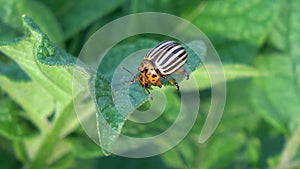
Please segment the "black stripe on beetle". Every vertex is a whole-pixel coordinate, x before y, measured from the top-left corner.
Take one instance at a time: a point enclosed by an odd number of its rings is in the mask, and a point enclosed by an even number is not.
[[[155,86],[162,87],[162,83],[161,83],[160,79],[163,78],[167,80],[179,90],[179,86],[177,82],[173,79],[167,76],[176,72],[185,75],[188,80],[188,75],[182,67],[187,61],[188,55],[184,47],[177,42],[173,41],[165,41],[160,43],[146,53],[139,69],[139,76],[137,77],[134,75],[132,82],[139,80],[140,84],[146,89],[148,93],[152,85]]]

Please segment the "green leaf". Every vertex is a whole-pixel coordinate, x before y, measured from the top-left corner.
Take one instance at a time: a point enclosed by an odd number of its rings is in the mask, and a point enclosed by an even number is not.
[[[253,101],[256,107],[269,122],[280,130],[284,132],[289,130],[293,130],[296,126],[300,124],[300,121],[297,115],[299,111],[300,95],[299,85],[300,87],[300,60],[299,41],[300,35],[299,26],[300,22],[299,1],[293,0],[291,1],[287,1],[282,5],[281,10],[282,11],[280,16],[273,31],[273,35],[270,40],[272,44],[283,52],[279,54],[264,55],[258,58],[255,63],[262,70],[270,71],[271,75],[263,79],[256,79],[254,82],[255,86],[253,90]]]
[[[256,132],[256,130],[259,130],[260,117],[255,110],[251,104],[249,104],[249,99],[247,99],[251,94],[251,89],[252,85],[251,82],[253,78],[257,78],[258,77],[262,78],[265,76],[258,76],[256,77],[243,79],[239,79],[232,81],[228,81],[227,86],[226,105],[231,105],[229,106],[225,106],[224,112],[225,116],[222,117],[222,128],[224,128],[227,130],[231,131],[235,130],[236,131],[241,131],[239,130],[245,131],[245,130],[251,133]],[[204,108],[203,111],[208,110],[210,105],[206,106],[203,105]],[[204,101],[209,102],[210,98],[207,100],[206,96]]]
[[[244,1],[226,0],[228,1],[192,1],[190,4],[183,6],[188,9],[183,10],[181,16],[192,22],[206,34],[208,35],[218,52],[223,63],[243,63],[250,64],[268,35],[273,25],[274,25],[279,14],[280,8],[283,0],[271,1],[273,0],[260,1],[256,0]]]
[[[8,93],[10,97],[14,99],[27,113],[28,118],[32,120],[42,131],[47,128],[45,124],[47,117],[53,112],[54,108],[54,101],[52,96],[40,86],[36,83],[30,80],[26,74],[15,64],[4,64],[0,63],[0,86],[4,91]]]
[[[74,166],[74,161],[75,163],[74,159],[73,154],[69,153],[70,154],[67,154],[62,157],[61,157],[56,161],[52,164],[51,165],[49,168],[58,169],[62,169],[71,168],[71,166]]]
[[[41,28],[50,38],[54,42],[60,45],[62,44],[63,36],[62,31],[52,12],[43,4],[38,1],[34,0],[24,0],[20,1],[16,0],[12,0],[8,1],[4,0],[0,0],[0,11],[2,11],[0,14],[0,25],[2,25],[0,31],[1,35],[5,35],[4,37],[0,36],[0,41],[3,40],[7,41],[13,38],[15,38],[23,32],[22,27],[22,15],[27,15],[33,18],[36,22]],[[10,36],[6,35],[10,33]]]
[[[4,168],[20,168],[21,166],[20,164],[15,157],[15,156],[11,151],[11,147],[10,143],[9,143],[2,139],[4,138],[0,138],[0,148],[1,146],[0,150],[1,154],[0,152],[0,159],[1,167]]]
[[[16,72],[24,74],[20,69],[21,68],[28,76],[18,79],[16,77],[23,77],[19,75],[13,78],[9,78],[14,69],[10,69],[8,65],[1,67],[1,80],[6,83],[3,86],[12,97],[28,110],[29,113],[32,113],[30,119],[35,122],[34,117],[41,121],[42,125],[38,126],[40,128],[46,128],[45,132],[33,138],[36,144],[32,144],[33,140],[25,139],[24,149],[31,160],[29,164],[28,164],[30,168],[44,168],[49,165],[48,160],[55,160],[55,153],[60,151],[55,151],[61,138],[63,138],[78,126],[78,122],[73,108],[72,95],[72,73],[75,68],[86,73],[86,70],[80,67],[75,67],[76,62],[75,58],[53,44],[34,22],[33,20],[26,16],[23,16],[23,19],[26,35],[25,37],[18,39],[0,46],[0,50],[6,55],[16,62],[20,68]],[[46,112],[43,108],[53,107],[53,100],[55,100],[55,106],[54,118],[50,119],[43,117],[47,121],[40,120],[40,117],[36,114]],[[47,104],[47,99],[42,104],[41,102],[49,97],[50,98],[48,107],[44,105]],[[35,101],[27,105],[25,105],[27,101]],[[19,91],[15,90],[14,86],[19,87]],[[32,91],[31,97],[27,92]],[[26,97],[26,99],[19,98],[22,96]],[[40,96],[44,98],[39,100],[38,100]],[[17,93],[23,91],[27,91],[23,93]],[[31,98],[34,100],[25,100]],[[58,149],[62,150],[66,147]],[[39,103],[34,106],[31,105]],[[41,112],[35,112],[41,110]],[[48,115],[50,113],[44,113]]]
[[[242,146],[246,139],[245,135],[241,133],[223,133],[219,135],[220,138],[210,142],[207,146],[209,150],[206,155],[210,158],[205,159],[201,165],[201,168],[207,168],[205,169],[216,168],[221,168],[225,166],[230,166],[231,159],[238,156],[238,151]],[[227,168],[232,168],[230,167],[224,167]],[[234,143],[235,144],[230,144],[230,143]],[[215,162],[218,161],[217,163]]]
[[[255,78],[253,84],[252,94],[252,98],[254,106],[261,115],[270,123],[279,130],[286,133],[289,129],[292,130],[300,124],[299,114],[300,94],[299,88],[300,82],[299,84],[300,71],[295,70],[300,63],[295,62],[290,58],[285,55],[280,55],[270,54],[261,56],[256,59],[255,64],[261,71],[269,72],[270,75],[259,78]]]
[[[254,68],[247,65],[241,64],[224,64],[223,67],[226,76],[226,80],[227,82],[235,80],[248,78],[260,76],[264,76],[265,72],[257,70]],[[204,65],[206,66],[201,66],[197,68],[194,72],[192,72],[190,76],[194,76],[198,83],[198,87],[200,91],[201,90],[207,89],[211,87],[210,78],[205,68],[210,66],[212,71],[215,65]],[[219,73],[217,72],[212,72],[215,73]]]
[[[223,63],[230,64],[237,63],[242,64],[250,64],[257,53],[259,49],[259,47],[250,43],[246,41],[242,41],[232,40],[216,35],[218,36],[210,36],[210,38],[220,56],[220,58]]]
[[[279,49],[286,53],[290,53],[293,57],[299,56],[300,51],[299,50],[299,45],[300,33],[299,29],[300,19],[300,2],[296,0],[293,0],[289,1],[285,1],[285,2],[281,7],[281,11],[279,17],[276,21],[276,24],[274,28],[273,27],[272,36],[271,35],[270,38],[271,43]]]
[[[18,105],[11,99],[7,96],[5,95],[1,95],[0,98],[0,135],[5,138],[9,140],[18,142],[19,141],[25,138],[31,137],[37,133],[38,131],[36,127],[40,125],[44,127],[41,123],[38,123],[41,121],[39,116],[31,118],[30,116],[25,114],[25,112],[21,111]]]
[[[15,61],[26,73],[30,78],[43,88],[55,98],[59,100],[62,103],[67,103],[71,100],[72,86],[72,66],[74,67],[76,59],[67,53],[63,50],[55,46],[33,21],[33,20],[26,16],[23,17],[23,18],[26,35],[24,38],[16,40],[12,42],[0,46],[0,50],[5,54]]]
[[[0,43],[3,43],[3,41],[8,41],[12,39],[13,38],[17,37],[21,35],[21,33],[17,32],[19,31],[14,30],[8,25],[4,23],[0,20]]]
[[[49,0],[43,0],[54,12],[60,23],[61,24],[64,31],[65,38],[67,38],[86,27],[93,22],[98,19],[104,16],[115,9],[121,4],[125,1],[123,0],[109,0],[111,1],[103,0],[84,0],[86,1],[78,0],[57,1]]]
[[[128,11],[132,13],[147,12],[162,12],[176,14],[174,13],[178,12],[178,9],[180,9],[181,5],[180,3],[184,3],[181,1],[179,3],[175,3],[171,0],[162,0],[164,1],[158,0],[146,0],[142,1],[136,0],[131,0],[130,7],[130,11]]]
[[[186,11],[185,18],[191,21],[197,25],[201,29],[206,33],[212,35],[216,35],[227,38],[233,40],[244,41],[249,42],[255,45],[261,45],[268,34],[269,31],[276,20],[276,19],[279,14],[280,7],[282,4],[282,0],[270,0],[260,1],[256,0],[244,1],[229,0],[225,1],[219,1],[209,1],[200,3],[194,7],[194,11]]]
[[[107,147],[112,147],[117,138],[120,133],[123,126],[126,120],[123,115],[118,112],[114,104],[113,99],[111,94],[111,90],[110,83],[100,74],[96,77],[95,84],[95,89],[96,90],[91,93],[95,93],[96,101],[98,106],[98,110],[97,113],[101,113],[98,117],[97,122],[99,139],[102,146]],[[141,102],[145,100],[146,98],[144,93],[141,97],[141,95],[138,97],[142,99],[138,100]],[[110,129],[105,126],[107,126],[106,122],[107,124],[116,131],[111,131]],[[107,151],[103,153],[107,154]]]
[[[167,152],[162,154],[162,158],[169,167],[176,168],[199,168],[203,169],[218,168],[232,168],[235,166],[234,162],[238,161],[237,157],[240,157],[242,153],[240,152],[244,145],[247,141],[246,136],[243,132],[239,131],[232,132],[224,125],[222,125],[222,133],[218,132],[205,144],[200,144],[197,140],[198,135],[193,136],[191,133],[174,148]]]
[[[256,133],[261,131],[260,120],[260,116],[254,111],[253,107],[249,102],[248,98],[251,92],[249,89],[251,86],[251,79],[247,78],[243,79],[237,79],[233,81],[229,81],[227,84],[226,107],[225,105],[224,115],[217,129],[213,135],[208,141],[200,145],[197,139],[198,138],[206,116],[211,105],[210,90],[201,91],[201,104],[198,119],[189,135],[185,138],[190,142],[190,149],[199,150],[192,155],[197,159],[193,162],[195,166],[188,168],[201,168],[205,169],[216,168],[243,168],[243,166],[247,166],[253,163],[256,165],[250,167],[255,168],[259,160],[255,161],[261,150],[257,147],[259,143],[256,137]],[[178,154],[186,150],[176,151],[177,147],[173,149]],[[185,159],[189,160],[188,155]],[[191,146],[193,142],[195,145]],[[221,161],[217,163],[214,161]]]
[[[136,138],[140,138],[156,136],[158,134],[162,133],[172,125],[178,116],[178,115],[180,111],[180,104],[181,106],[180,100],[176,92],[174,92],[174,88],[172,87],[165,87],[161,89],[155,89],[152,93],[159,90],[163,90],[163,91],[165,95],[165,100],[164,108],[162,109],[158,107],[152,107],[152,110],[153,111],[147,111],[150,107],[155,105],[162,104],[162,100],[160,98],[159,100],[160,102],[154,101],[156,100],[148,101],[140,107],[137,109],[141,112],[133,112],[136,114],[131,114],[131,119],[138,119],[142,117],[143,118],[147,119],[148,116],[149,118],[149,113],[163,113],[156,119],[148,123],[138,123],[134,121],[130,121],[130,120],[126,122],[122,130],[122,134],[126,135],[127,136],[131,136]],[[146,109],[146,110],[142,110],[140,109]]]
[[[112,78],[112,72],[119,71],[117,67],[121,61],[126,56],[135,51],[138,51],[142,49],[154,47],[158,43],[153,43],[156,41],[146,40],[140,40],[135,43],[131,44],[123,44],[115,46],[105,57],[109,59],[103,59],[102,63],[100,64],[98,74],[95,80],[95,88],[91,93],[95,93],[96,101],[98,105],[98,113],[102,113],[98,115],[98,133],[100,137],[100,142],[104,147],[111,148],[121,132],[121,130],[126,120],[124,116],[128,116],[135,110],[129,109],[128,111],[127,102],[119,99],[115,96],[126,96],[126,82],[132,79],[125,79],[129,76],[123,76],[118,79],[119,82],[125,82],[122,84],[112,84],[111,80]],[[129,99],[135,109],[145,103],[149,97],[147,96],[145,91],[137,81],[136,83],[129,85]],[[200,63],[199,57],[192,51],[188,47],[189,56],[189,60],[186,66],[191,72],[196,69]],[[113,102],[118,102],[123,109],[129,112],[121,112],[124,114],[120,114]],[[113,92],[110,85],[118,87]],[[205,49],[205,46],[198,46],[200,50]],[[140,55],[140,61],[142,61],[142,57],[146,52],[144,50],[144,54]],[[106,122],[110,126],[113,130],[107,127]],[[202,51],[204,56],[207,52]],[[176,81],[180,83],[180,79]],[[128,69],[134,69],[133,67]]]
[[[90,166],[90,168],[99,168],[108,169],[115,168],[130,169],[134,169],[136,168],[141,169],[139,168],[148,169],[155,169],[153,168],[162,169],[170,169],[160,157],[160,156],[151,157],[145,158],[126,158],[118,156],[114,156],[116,157],[110,157],[97,159],[97,165],[93,166]],[[86,164],[85,166],[80,167],[82,168],[85,168]],[[74,168],[77,169],[81,169],[79,168]]]
[[[249,139],[246,144],[246,149],[245,154],[246,152],[246,157],[245,157],[249,163],[254,165],[258,163],[260,158],[260,147],[261,149],[260,140],[256,138],[254,139]]]
[[[168,166],[174,168],[197,168],[195,165],[198,159],[194,156],[199,152],[199,144],[194,140],[193,140],[189,137],[180,142],[175,148],[163,154],[162,155],[161,157]]]
[[[15,142],[14,143],[14,150],[16,158],[21,161],[24,162],[28,161],[28,155],[26,151],[25,152],[25,148],[23,142],[17,141]]]
[[[96,144],[90,139],[85,136],[81,135],[80,137],[70,137],[66,139],[66,141],[70,146],[75,156],[81,158],[85,159],[97,157],[102,156],[103,154],[100,147]]]
[[[0,96],[0,124],[1,122],[0,129],[0,135],[5,138],[7,139],[14,140],[20,140],[24,134],[22,130],[18,130],[21,125],[18,125],[17,120],[16,113],[14,113],[14,109],[13,107],[14,105],[11,99],[10,99],[4,95]]]
[[[258,51],[260,46],[269,33],[270,30],[277,18],[282,0],[273,1],[269,0],[265,1],[259,1],[255,0],[242,2],[237,2],[233,0],[220,2],[218,1],[202,1],[196,0],[182,1],[178,1],[175,3],[171,0],[166,0],[162,1],[158,0],[146,0],[142,2],[137,0],[132,0],[130,6],[129,12],[166,12],[171,14],[178,15],[190,21],[200,28],[204,33],[208,35],[218,52],[222,61],[228,63],[250,63]]]

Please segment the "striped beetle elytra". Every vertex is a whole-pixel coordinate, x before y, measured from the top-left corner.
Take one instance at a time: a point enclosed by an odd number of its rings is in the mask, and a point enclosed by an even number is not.
[[[156,46],[147,52],[138,70],[140,75],[138,77],[125,68],[123,68],[134,76],[133,80],[130,82],[133,83],[138,80],[142,86],[142,87],[146,89],[149,94],[150,94],[151,85],[155,86],[162,87],[161,78],[163,78],[170,82],[172,85],[176,86],[177,90],[179,90],[179,86],[177,82],[173,78],[169,77],[170,74],[177,73],[185,75],[188,80],[189,76],[187,73],[182,67],[187,61],[188,55],[184,47],[177,42],[173,41],[165,41],[160,43]]]

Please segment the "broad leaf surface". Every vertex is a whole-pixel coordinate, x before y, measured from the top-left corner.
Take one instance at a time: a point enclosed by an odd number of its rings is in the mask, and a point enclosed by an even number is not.
[[[300,123],[299,114],[300,110],[299,106],[300,102],[300,48],[300,32],[299,28],[300,20],[300,2],[296,0],[286,1],[282,7],[281,14],[273,31],[274,33],[270,40],[277,48],[281,50],[281,53],[271,54],[263,54],[255,60],[255,65],[261,70],[270,72],[270,77],[255,79],[255,85],[253,88],[254,91],[253,100],[257,108],[267,120],[282,131],[294,130]]]
[[[109,0],[111,1],[103,0],[84,0],[86,1],[78,0],[57,1],[47,0],[43,0],[54,12],[55,15],[61,25],[64,32],[64,36],[67,38],[81,30],[86,27],[93,22],[100,18],[104,16],[115,9],[122,3],[125,1],[123,0]]]
[[[21,0],[23,1],[16,0],[12,0],[8,1],[4,0],[0,0],[0,26],[1,24],[0,33],[0,42],[10,40],[19,36],[23,34],[23,28],[22,15],[27,15],[34,19],[39,26],[47,35],[53,42],[62,45],[63,36],[61,28],[52,12],[49,8],[39,1],[35,0]]]
[[[256,66],[260,68],[261,71],[265,71],[269,72],[269,75],[258,78],[255,78],[254,82],[252,99],[256,109],[262,114],[264,118],[272,124],[283,132],[287,132],[289,129],[293,129],[300,124],[299,112],[300,96],[299,86],[300,84],[298,80],[300,76],[300,72],[295,71],[296,65],[300,64],[295,62],[290,58],[286,55],[264,55],[256,58]]]
[[[25,16],[23,17],[26,34],[26,37],[11,42],[7,42],[0,47],[1,51],[15,61],[26,74],[34,81],[49,92],[53,96],[63,103],[69,102],[71,98],[72,71],[70,67],[75,65],[75,59],[70,55],[63,50],[55,46],[49,39],[29,17]]]

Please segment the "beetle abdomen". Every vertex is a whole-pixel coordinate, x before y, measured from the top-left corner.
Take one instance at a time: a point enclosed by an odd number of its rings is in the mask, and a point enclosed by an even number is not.
[[[162,75],[168,75],[173,73],[182,67],[187,61],[187,53],[184,47],[179,44],[178,42],[172,41],[164,41],[166,42],[162,42],[153,48],[145,55],[144,59],[149,60],[151,60],[155,67],[155,68],[159,70]]]

